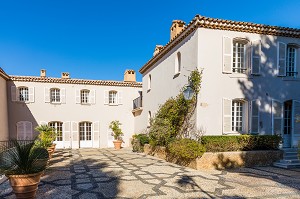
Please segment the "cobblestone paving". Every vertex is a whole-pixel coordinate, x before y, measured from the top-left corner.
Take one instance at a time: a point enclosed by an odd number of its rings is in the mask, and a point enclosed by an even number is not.
[[[208,171],[199,171],[172,164],[151,156],[147,156],[143,154],[134,153],[125,148],[119,151],[112,149],[91,149],[69,150],[58,150],[51,161],[51,165],[47,170],[41,180],[37,194],[37,198],[49,199],[55,198],[72,198],[77,199],[86,198],[90,199],[99,198],[223,198],[300,198],[300,169],[295,169],[289,170],[269,167],[246,168],[223,171],[212,170]],[[0,185],[0,198],[15,198],[7,180]]]

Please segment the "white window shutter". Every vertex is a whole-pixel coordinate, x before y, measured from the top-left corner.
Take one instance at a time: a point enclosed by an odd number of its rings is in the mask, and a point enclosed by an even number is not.
[[[300,133],[300,101],[293,100],[293,106],[292,104],[293,110],[293,118],[292,116],[293,124],[293,134],[296,135],[296,133],[299,137]]]
[[[71,123],[72,133],[72,137],[71,135],[72,139],[72,148],[79,148],[79,130],[78,132],[79,127],[77,122],[73,122]]]
[[[96,102],[96,91],[94,90],[90,90],[89,97],[89,103],[91,104],[95,104]]]
[[[249,133],[249,124],[250,126],[249,121],[249,102],[245,100],[245,102],[244,100],[242,107],[243,105],[242,120],[242,132],[247,133]]]
[[[20,101],[20,91],[18,87],[16,87],[16,101]]]
[[[253,134],[255,134],[259,133],[259,102],[258,100],[254,100],[250,102],[251,119],[251,128],[250,132]]]
[[[113,141],[114,141],[114,137],[112,135],[112,131],[113,130],[109,129],[107,131],[107,142],[108,140],[107,146],[109,147],[113,147],[114,146]]]
[[[226,134],[232,132],[232,100],[223,98],[223,133]]]
[[[279,42],[278,41],[277,50],[277,75],[280,76],[286,76],[286,49],[287,45],[285,43]]]
[[[232,57],[233,49],[232,38],[231,38],[224,36],[223,37],[223,73],[232,73]]]
[[[109,104],[109,92],[110,91],[106,90],[104,92],[104,104]]]
[[[252,42],[252,53],[251,70],[251,74],[254,75],[258,75],[260,74],[261,62],[261,41],[260,40]]]
[[[25,140],[26,134],[25,123],[22,121],[19,122],[18,121],[16,125],[17,129],[17,140]]]
[[[44,90],[44,102],[46,103],[50,103],[50,88],[45,87]]]
[[[283,126],[283,107],[282,103],[276,100],[272,100],[272,134],[275,135],[280,135],[282,134]]]
[[[17,92],[16,86],[12,86],[11,89],[11,101],[14,102],[18,100],[16,98]]]
[[[62,104],[65,104],[66,102],[66,90],[67,89],[64,88],[60,89],[60,96],[61,98],[60,99]]]
[[[100,125],[99,121],[95,121],[97,122],[93,122],[93,145],[94,147],[98,147],[100,146],[99,144],[100,138],[99,140],[100,132]]]
[[[67,121],[63,123],[63,136],[64,146],[65,148],[69,148],[70,147],[71,135],[71,126],[70,128],[71,122],[69,121]]]
[[[123,91],[118,91],[118,103],[119,105],[123,104]]]
[[[25,123],[25,135],[26,135],[25,139],[28,140],[32,140],[33,139],[32,124],[31,122],[27,121]]]
[[[76,104],[80,104],[81,102],[81,91],[78,89],[76,89],[75,94],[75,100]]]
[[[34,87],[30,87],[28,88],[29,94],[29,102],[33,103],[35,100],[35,91]]]

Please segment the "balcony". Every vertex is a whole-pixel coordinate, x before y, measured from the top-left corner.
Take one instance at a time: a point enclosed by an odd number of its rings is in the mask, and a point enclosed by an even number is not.
[[[133,100],[133,108],[132,112],[134,115],[135,116],[141,115],[139,114],[141,113],[143,109],[142,108],[142,96],[139,97]]]

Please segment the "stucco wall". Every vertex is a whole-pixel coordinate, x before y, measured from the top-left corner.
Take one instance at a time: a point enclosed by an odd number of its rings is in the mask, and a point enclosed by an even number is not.
[[[6,81],[1,75],[0,77],[0,124],[1,128],[0,133],[0,141],[8,140],[9,136],[8,124],[8,120],[7,103],[7,94],[6,85]]]
[[[16,137],[16,123],[20,121],[31,121],[33,124],[33,128],[41,122],[59,121],[64,122],[79,122],[83,121],[96,122],[100,122],[100,147],[105,147],[110,146],[108,142],[108,135],[109,123],[114,120],[118,120],[122,123],[121,127],[125,135],[123,136],[125,142],[123,146],[129,146],[129,141],[134,131],[134,117],[132,113],[132,100],[139,96],[138,92],[142,88],[126,87],[102,86],[89,85],[67,84],[44,83],[30,82],[16,82],[8,81],[9,104],[9,125],[11,133],[11,138]],[[35,99],[34,103],[28,103],[12,102],[11,97],[11,86],[20,86],[35,87]],[[44,98],[44,87],[66,89],[66,104],[57,104],[45,103]],[[88,105],[76,104],[75,95],[77,89],[83,89],[96,90],[96,104]],[[114,90],[123,92],[123,104],[116,106],[104,105],[104,91]]]

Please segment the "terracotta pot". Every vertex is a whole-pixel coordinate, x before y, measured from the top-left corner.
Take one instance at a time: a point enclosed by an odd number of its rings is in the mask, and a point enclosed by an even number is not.
[[[116,140],[114,142],[113,140],[114,146],[114,148],[118,150],[122,148],[121,147],[122,141]]]
[[[15,175],[9,175],[7,176],[14,193],[15,193],[17,199],[25,198],[28,199],[34,199],[36,195],[36,191],[37,191],[41,176],[42,175],[44,171],[41,172],[33,174]]]
[[[47,147],[53,149],[53,152],[55,152],[56,146],[56,144],[54,143],[49,147]]]
[[[49,155],[49,159],[51,159],[54,152],[55,151],[51,148],[47,148],[48,153]]]

